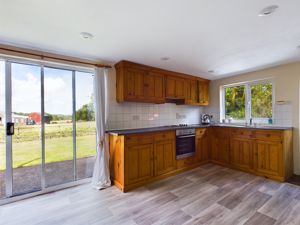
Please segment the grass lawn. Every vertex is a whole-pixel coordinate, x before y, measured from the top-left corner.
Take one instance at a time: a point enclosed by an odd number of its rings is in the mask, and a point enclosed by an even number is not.
[[[35,140],[36,141],[31,141],[16,143],[13,144],[13,168],[37,165],[41,164],[41,141]],[[45,139],[45,157],[46,163],[58,162],[73,159],[73,146],[72,137],[59,137],[61,138]],[[95,147],[96,145],[95,135],[88,135],[86,136],[81,136],[77,137],[77,158],[81,158],[93,156],[95,155],[96,151]],[[0,170],[5,170],[5,150],[4,145],[0,143]]]

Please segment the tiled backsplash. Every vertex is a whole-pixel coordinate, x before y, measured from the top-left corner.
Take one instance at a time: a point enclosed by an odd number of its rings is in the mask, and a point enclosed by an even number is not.
[[[286,104],[284,105],[275,105],[274,124],[278,125],[279,126],[293,126],[292,115],[292,105],[290,104]]]
[[[108,130],[116,129],[137,128],[159,126],[180,124],[183,123],[192,124],[196,124],[200,123],[200,115],[202,112],[202,107],[191,106],[170,104],[171,103],[161,104],[155,104],[133,103],[125,103],[119,104],[114,101],[109,102],[108,123]]]
[[[292,115],[292,106],[291,104],[287,104],[281,105],[276,104],[274,108],[274,119],[273,124],[279,126],[293,126]],[[215,108],[211,107],[210,108],[204,109],[204,113],[212,114],[215,122],[220,122],[220,116],[219,109],[214,107]],[[253,120],[254,123],[268,123],[268,121],[266,120],[264,121],[260,120]]]

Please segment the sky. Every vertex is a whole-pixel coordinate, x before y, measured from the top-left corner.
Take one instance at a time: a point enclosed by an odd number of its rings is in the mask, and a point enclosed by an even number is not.
[[[41,108],[41,91],[40,68],[37,66],[18,64],[12,64],[12,112],[19,112],[27,113],[34,112],[40,112]],[[71,71],[48,68],[44,68],[45,112],[53,114],[57,114],[72,115],[72,73]],[[82,107],[82,105],[89,103],[93,90],[93,78],[92,74],[80,72],[76,72],[76,110]],[[0,111],[4,112],[5,88],[5,65],[3,61],[0,61]]]

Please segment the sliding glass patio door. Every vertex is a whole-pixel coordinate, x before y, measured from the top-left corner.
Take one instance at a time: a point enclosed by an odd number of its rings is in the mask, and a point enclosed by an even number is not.
[[[13,196],[31,192],[41,190],[41,176],[42,172],[41,167],[42,159],[41,136],[41,68],[38,66],[15,63],[11,63],[11,113],[11,120],[14,124],[14,135],[10,136],[12,137],[12,194]]]
[[[8,61],[0,61],[0,199],[46,190],[50,188],[63,188],[65,184],[75,182],[81,179],[91,177],[96,151],[96,135],[93,96],[93,74],[88,72],[44,66],[43,64],[25,63],[7,60]]]
[[[73,140],[73,117],[72,84],[72,71],[49,68],[44,68],[44,82],[45,116],[47,120],[45,124],[45,174],[46,187],[53,186],[73,181],[74,179],[74,163]]]

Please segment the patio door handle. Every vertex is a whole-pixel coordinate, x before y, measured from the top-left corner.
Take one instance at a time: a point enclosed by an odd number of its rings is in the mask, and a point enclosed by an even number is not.
[[[8,132],[6,132],[7,136],[11,136],[14,135],[14,123],[10,122],[7,122],[7,126],[5,127],[7,127],[6,131]]]

